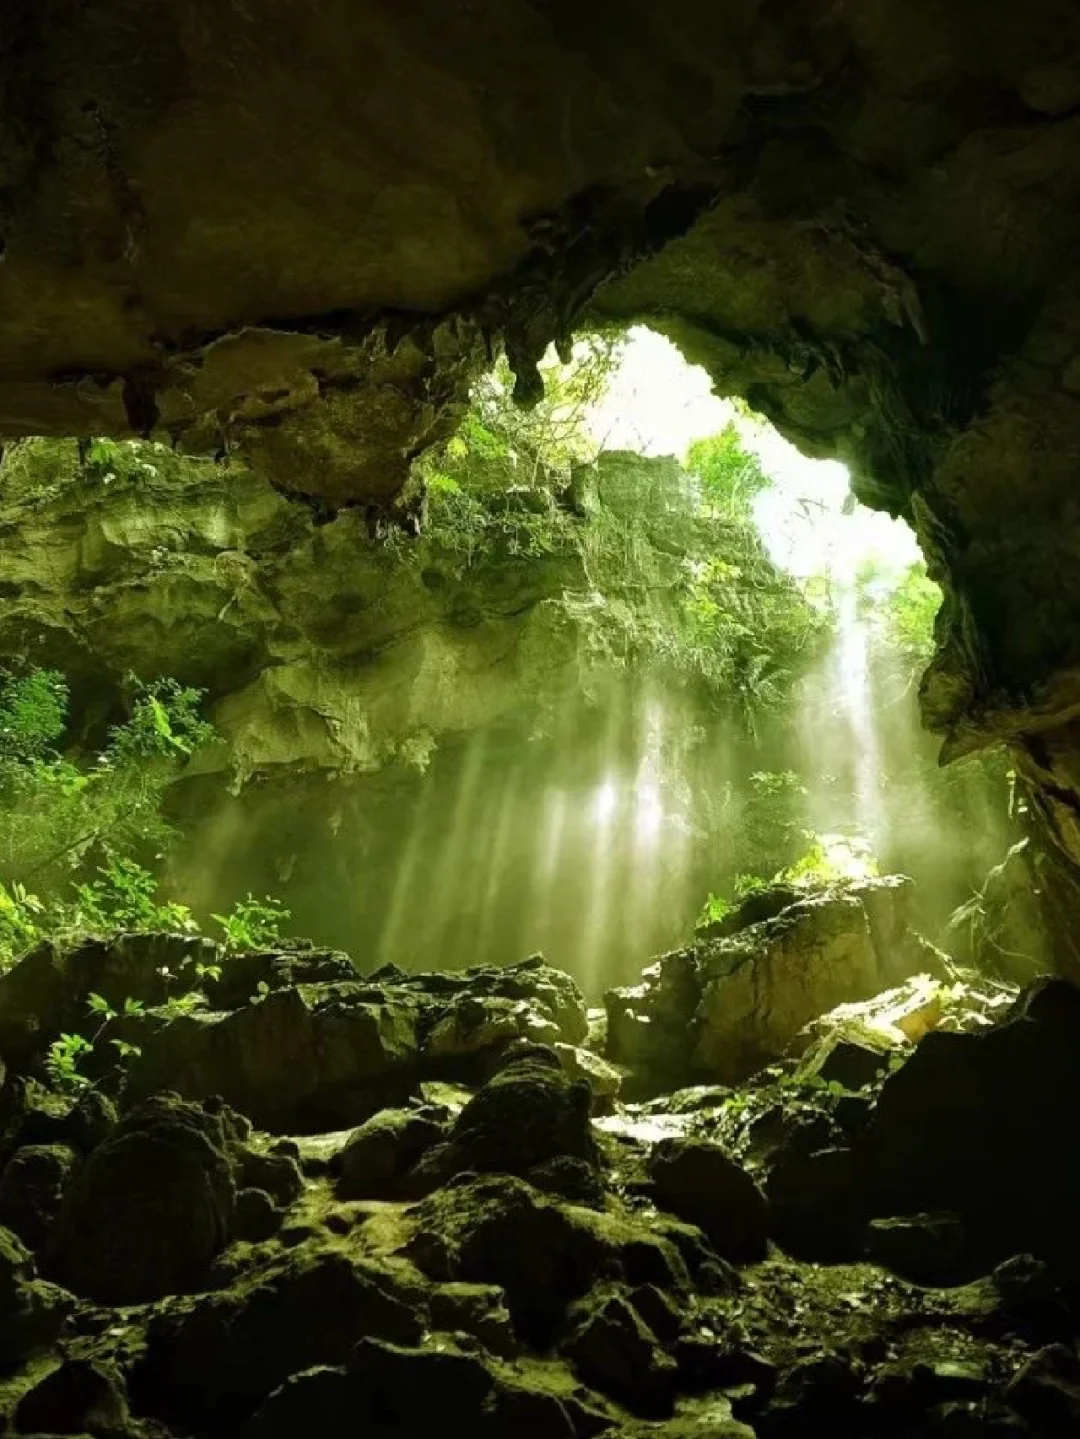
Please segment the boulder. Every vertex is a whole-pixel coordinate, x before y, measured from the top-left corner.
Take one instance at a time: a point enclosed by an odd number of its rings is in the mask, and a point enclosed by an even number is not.
[[[498,1286],[504,1293],[516,1329],[527,1339],[546,1338],[571,1302],[586,1291],[609,1259],[609,1247],[567,1208],[546,1197],[521,1180],[500,1174],[477,1178],[464,1176],[429,1195],[415,1210],[415,1228],[405,1253],[429,1277],[438,1281],[464,1281]]]
[[[416,1173],[435,1183],[465,1171],[512,1174],[524,1178],[555,1161],[574,1160],[596,1169],[600,1159],[590,1124],[591,1091],[587,1083],[568,1079],[558,1055],[546,1046],[525,1043],[508,1051],[503,1068],[481,1087],[457,1117],[444,1144],[429,1152]]]
[[[650,1156],[649,1167],[656,1204],[701,1229],[720,1256],[733,1260],[750,1260],[763,1257],[767,1248],[768,1223],[766,1201],[756,1183],[719,1145],[705,1140],[671,1139],[657,1143]]]
[[[0,1177],[0,1223],[11,1229],[33,1250],[39,1250],[45,1242],[60,1211],[65,1192],[79,1164],[79,1157],[74,1150],[62,1145],[29,1145],[18,1148],[6,1164]]]
[[[697,958],[692,950],[679,950],[663,955],[643,970],[639,984],[610,990],[604,995],[607,1020],[606,1056],[609,1060],[632,1070],[636,1083],[632,1088],[638,1092],[655,1092],[659,1089],[674,1089],[689,1081],[691,1062],[689,1037],[701,995],[701,980]]]
[[[296,986],[356,981],[358,975],[351,959],[343,952],[317,949],[289,949],[245,952],[229,956],[220,966],[220,977],[206,981],[204,987],[212,1009],[221,1010],[239,1009],[257,997],[261,989],[272,992]]]
[[[882,1215],[941,1210],[957,1213],[973,1244],[999,1256],[1028,1250],[1080,1275],[1080,1239],[1074,1217],[1080,1204],[1080,1171],[1074,1159],[1080,1148],[1080,1114],[1073,1100],[1080,1087],[1080,989],[1063,979],[1040,980],[1023,993],[1002,1022],[979,1033],[930,1032],[907,1062],[884,1082],[870,1126],[856,1144],[856,1159],[868,1213]]]
[[[911,974],[927,970],[944,973],[944,958],[909,925],[911,881],[902,876],[888,876],[814,890],[780,885],[747,897],[725,920],[700,932],[694,947],[664,955],[644,970],[639,984],[607,992],[607,1058],[633,1072],[624,1082],[624,1094],[633,1097],[704,1081],[738,1083],[800,1045],[802,1029],[837,1005],[866,1000]]]
[[[517,1039],[580,1045],[588,1036],[588,1014],[582,993],[572,977],[546,964],[542,956],[538,955],[505,967],[479,966],[456,974],[434,973],[403,975],[400,971],[386,972],[380,981],[426,1002],[425,1054],[443,1070],[467,1072],[469,1059],[494,1051]]]
[[[406,1185],[406,1177],[423,1156],[444,1138],[444,1127],[424,1109],[395,1109],[381,1112],[354,1131],[335,1159],[337,1195],[344,1199],[381,1199],[398,1197]]]
[[[1076,1434],[1080,1425],[1080,1360],[1072,1346],[1057,1344],[1041,1349],[1018,1372],[1006,1391],[1006,1398],[1009,1405],[1033,1425],[1037,1434],[1056,1439]]]
[[[0,1165],[18,1149],[29,1146],[61,1146],[85,1156],[110,1133],[117,1120],[117,1112],[114,1102],[97,1087],[87,1088],[73,1100],[70,1095],[59,1094],[33,1079],[15,1075],[0,1096]]]
[[[127,1398],[122,1384],[116,1374],[91,1361],[80,1359],[67,1359],[48,1373],[23,1394],[15,1408],[15,1423],[21,1432],[60,1435],[92,1434],[96,1437],[128,1434],[129,1416]]]
[[[432,1329],[470,1334],[494,1354],[513,1355],[519,1347],[503,1290],[495,1285],[460,1282],[451,1282],[437,1287],[431,1293],[429,1303]]]
[[[838,1004],[868,997],[882,988],[880,967],[864,902],[855,894],[831,892],[793,904],[774,919],[751,926],[733,938],[716,942],[701,958],[702,991],[694,1030],[693,1068],[723,1082],[738,1082],[782,1054],[808,1022]]]
[[[230,1155],[236,1167],[238,1185],[264,1191],[277,1203],[286,1207],[295,1202],[303,1192],[304,1182],[297,1158],[287,1152],[269,1152],[235,1140],[230,1146]]]
[[[58,1287],[38,1280],[33,1255],[11,1230],[0,1228],[0,1373],[8,1371],[39,1349],[52,1344],[60,1334],[75,1305],[75,1298]]]
[[[541,1043],[550,1042],[559,1038],[559,1029],[552,1020],[540,1014],[525,1000],[465,993],[455,997],[429,1030],[424,1043],[424,1056],[435,1068],[444,1067],[451,1071],[460,1070],[463,1061],[488,1054],[519,1039],[526,1039]]]
[[[677,1366],[660,1348],[654,1335],[633,1305],[616,1292],[595,1297],[579,1306],[578,1325],[562,1348],[584,1381],[641,1417],[660,1418],[672,1413]]]
[[[120,1033],[142,1049],[129,1070],[129,1095],[134,1099],[167,1088],[196,1101],[218,1094],[264,1129],[280,1132],[310,1132],[340,1128],[362,1121],[392,1100],[405,1098],[417,1081],[416,1006],[406,998],[388,999],[356,984],[284,989],[232,1013],[202,1012],[173,1017],[150,1013],[124,1022]]]
[[[262,1189],[254,1188],[243,1188],[237,1192],[230,1230],[230,1239],[259,1243],[271,1238],[281,1227],[285,1212],[275,1204],[272,1196]]]
[[[827,1084],[836,1084],[848,1090],[856,1090],[874,1085],[889,1067],[890,1051],[835,1035],[816,1047],[802,1059],[798,1072],[799,1078],[817,1080]]]
[[[289,1376],[317,1365],[341,1365],[360,1339],[374,1337],[405,1344],[418,1342],[424,1329],[423,1311],[411,1303],[398,1280],[386,1270],[336,1250],[321,1250],[312,1242],[282,1255],[269,1267],[237,1282],[230,1290],[167,1306],[150,1321],[146,1352],[132,1376],[132,1391],[142,1408],[184,1426],[236,1422],[251,1414]]]
[[[564,1070],[570,1079],[587,1083],[592,1094],[591,1111],[595,1116],[611,1113],[619,1099],[623,1078],[619,1069],[591,1050],[569,1044],[555,1043],[551,1046],[559,1057]]]
[[[479,1177],[462,1175],[422,1200],[411,1216],[412,1231],[403,1251],[428,1278],[442,1283],[464,1281],[501,1287],[517,1333],[530,1343],[547,1343],[572,1302],[585,1294],[601,1278],[623,1279],[631,1285],[652,1284],[685,1296],[690,1289],[686,1268],[675,1246],[643,1225],[614,1214],[602,1214],[546,1196],[516,1177],[496,1174]]]
[[[0,1052],[8,1064],[19,1069],[63,1032],[77,1032],[86,1025],[88,995],[96,992],[118,1011],[129,997],[148,1005],[159,1004],[199,986],[198,967],[222,962],[222,952],[208,938],[170,933],[133,933],[87,938],[73,946],[48,941],[31,952],[0,977]]]
[[[1054,938],[1042,903],[1043,877],[1039,871],[1046,860],[1027,838],[1012,846],[1002,862],[990,870],[980,892],[954,912],[946,927],[943,942],[959,963],[1023,986],[1054,969]]]
[[[186,1290],[203,1282],[211,1262],[228,1241],[235,1198],[235,1181],[227,1150],[228,1137],[220,1117],[168,1094],[146,1102],[124,1117],[107,1140],[92,1153],[68,1189],[47,1258],[49,1272],[80,1295],[110,1304],[133,1304]]]

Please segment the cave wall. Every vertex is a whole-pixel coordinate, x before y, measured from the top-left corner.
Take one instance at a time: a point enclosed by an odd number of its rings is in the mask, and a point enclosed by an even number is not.
[[[0,39],[0,435],[165,433],[193,450],[241,450],[282,489],[332,505],[390,500],[415,454],[453,426],[471,374],[504,343],[524,402],[536,393],[535,359],[579,325],[648,319],[708,368],[721,392],[743,394],[807,451],[848,460],[861,498],[911,518],[947,598],[922,703],[949,756],[1001,738],[1011,744],[1061,853],[1080,861],[1077,718],[1080,669],[1080,521],[1074,492],[1080,433],[1080,15],[1071,0],[876,0],[844,7],[827,0],[569,4],[567,0],[481,0],[462,8],[421,0],[329,0],[316,11],[294,0],[259,8],[161,0],[151,27],[138,0],[19,2],[8,6]]]
[[[37,440],[10,448],[0,468],[0,655],[60,670],[71,683],[75,724],[91,739],[122,712],[126,676],[172,676],[206,690],[209,716],[228,742],[195,757],[194,772],[231,770],[237,777],[373,771],[394,760],[421,765],[440,736],[471,731],[557,697],[577,676],[577,635],[550,601],[581,576],[567,559],[553,556],[480,558],[466,573],[431,541],[370,535],[368,516],[354,508],[321,522],[304,503],[283,496],[252,468],[174,455],[165,445],[119,445],[115,470],[84,470],[74,441]]]

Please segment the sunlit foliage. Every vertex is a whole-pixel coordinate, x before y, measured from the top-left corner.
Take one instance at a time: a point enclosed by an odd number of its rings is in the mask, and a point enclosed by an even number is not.
[[[427,541],[463,573],[475,565],[504,564],[524,556],[563,560],[567,566],[562,605],[579,630],[583,652],[594,665],[658,667],[666,678],[697,686],[712,699],[752,718],[762,706],[780,703],[824,627],[823,617],[794,580],[771,563],[753,521],[752,500],[769,482],[758,461],[743,445],[735,428],[693,446],[686,467],[620,454],[604,455],[588,421],[616,358],[617,346],[597,338],[580,345],[571,366],[547,366],[545,400],[528,412],[513,406],[512,380],[503,362],[476,389],[470,410],[453,441],[421,465],[427,495]]]
[[[110,729],[103,746],[88,758],[73,758],[61,748],[66,736],[69,692],[65,679],[57,672],[34,668],[0,677],[0,965],[44,934],[67,928],[187,928],[190,916],[178,906],[158,905],[154,898],[156,882],[134,855],[157,856],[173,834],[162,812],[166,789],[192,754],[217,739],[215,730],[199,715],[201,693],[167,678],[145,683],[132,679],[128,719]]]

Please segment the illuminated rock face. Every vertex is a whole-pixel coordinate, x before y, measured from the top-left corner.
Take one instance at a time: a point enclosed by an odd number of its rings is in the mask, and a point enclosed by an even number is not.
[[[392,546],[372,541],[364,512],[353,508],[321,523],[307,505],[282,495],[252,468],[177,457],[165,446],[124,447],[116,472],[92,481],[79,466],[74,442],[37,441],[11,449],[0,467],[0,655],[59,669],[70,679],[78,722],[90,723],[115,707],[127,673],[175,675],[206,690],[212,719],[229,742],[199,757],[206,770],[232,767],[238,774],[363,773],[397,760],[421,764],[439,736],[472,730],[559,688],[573,670],[577,640],[542,602],[576,579],[567,560],[549,557],[480,561],[463,577],[438,547],[421,539]]]
[[[536,392],[536,356],[582,324],[647,318],[810,452],[848,459],[861,497],[911,518],[946,594],[938,656],[924,686],[925,715],[953,754],[996,738],[1012,743],[1045,825],[1066,857],[1080,858],[1076,718],[1080,686],[1080,518],[1073,486],[1080,454],[1080,16],[1070,0],[968,5],[958,0],[882,0],[871,6],[601,5],[495,0],[464,8],[331,0],[317,10],[286,3],[269,17],[203,0],[162,0],[151,29],[135,0],[42,5],[13,0],[0,47],[0,252],[0,434],[168,433],[193,450],[242,449],[279,484],[329,504],[384,502],[399,489],[412,456],[447,432],[490,345],[506,342],[524,400]]]

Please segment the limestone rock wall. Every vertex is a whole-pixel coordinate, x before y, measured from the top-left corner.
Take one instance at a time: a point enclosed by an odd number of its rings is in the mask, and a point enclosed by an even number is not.
[[[116,471],[91,480],[79,467],[74,442],[32,442],[9,452],[0,473],[0,654],[56,667],[72,679],[76,711],[88,724],[114,713],[126,674],[175,676],[209,690],[210,715],[227,740],[195,763],[240,771],[374,769],[395,756],[420,760],[438,734],[469,730],[555,690],[574,668],[575,638],[545,601],[572,579],[565,564],[540,560],[479,562],[462,581],[431,547],[402,538],[398,546],[370,539],[366,514],[354,508],[322,524],[306,504],[286,498],[248,467],[182,459],[163,447],[137,447]]]

